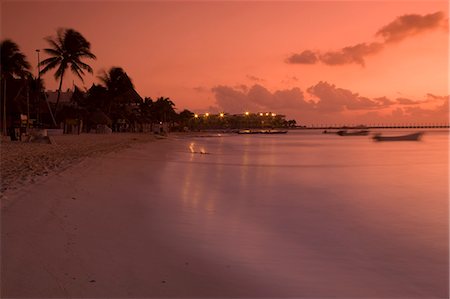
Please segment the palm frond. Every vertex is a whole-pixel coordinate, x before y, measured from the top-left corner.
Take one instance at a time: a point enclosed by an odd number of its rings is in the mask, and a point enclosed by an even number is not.
[[[40,66],[41,65],[46,65],[40,72],[40,74],[44,74],[48,71],[54,68],[58,65],[60,59],[50,58],[46,60],[48,60],[55,59],[52,61],[48,61],[48,63],[44,64],[42,63],[45,61],[41,62]]]
[[[45,50],[43,51],[50,55],[57,56],[62,56],[63,52],[61,52],[61,51],[50,48],[46,48],[42,50]]]
[[[86,58],[88,58],[96,60],[98,58],[95,55],[90,52],[85,52],[81,54],[80,53],[79,57]]]
[[[83,69],[88,71],[89,73],[93,73],[93,71],[92,67],[87,64],[82,62],[82,61],[77,58],[75,58],[74,61],[79,67]]]
[[[53,40],[55,39],[51,37],[48,37],[44,38],[55,50],[59,52],[63,52],[61,45],[62,44],[58,44],[57,41]]]
[[[57,79],[63,76],[67,68],[67,65],[64,61],[60,63],[59,67],[55,73],[54,75],[55,79]]]
[[[74,74],[76,74],[81,81],[84,82],[84,80],[81,75],[84,75],[84,73],[82,69],[76,64],[72,63],[71,65],[71,69]]]

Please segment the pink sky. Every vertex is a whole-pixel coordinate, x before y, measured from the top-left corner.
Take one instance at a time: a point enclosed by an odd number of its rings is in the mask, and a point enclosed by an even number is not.
[[[2,2],[1,16],[2,38],[10,38],[17,43],[33,65],[37,62],[35,49],[48,47],[43,37],[54,35],[58,27],[73,28],[81,33],[92,43],[92,51],[99,59],[89,62],[96,74],[86,76],[84,86],[89,87],[100,70],[116,66],[124,68],[142,97],[170,97],[180,109],[187,108],[196,112],[213,111],[237,112],[244,110],[272,111],[285,114],[301,123],[390,122],[448,122],[448,49],[448,2],[415,2],[400,1],[268,2],[220,2],[216,1],[194,2],[152,2],[148,1],[128,2],[66,2]],[[287,63],[288,58],[307,50],[320,58],[315,64]],[[402,35],[399,41],[391,41],[392,35],[376,34],[383,28],[405,15],[414,16],[399,28],[390,26],[383,33],[392,34],[398,29]],[[50,74],[43,76],[48,89],[57,89],[57,83]],[[70,78],[63,84],[64,88],[72,87],[72,79],[79,87],[84,85],[80,81]],[[354,61],[342,61],[364,52]],[[350,46],[345,57],[340,50]],[[355,61],[362,57],[362,63]]]

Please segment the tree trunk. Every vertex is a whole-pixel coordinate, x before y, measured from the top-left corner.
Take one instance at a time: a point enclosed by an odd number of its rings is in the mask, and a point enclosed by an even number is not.
[[[62,74],[60,79],[59,90],[58,88],[57,98],[54,110],[54,113],[53,113],[55,120],[57,115],[57,110],[60,98],[61,91],[62,87],[63,77],[64,74]]]
[[[3,78],[3,112],[3,135],[5,136],[9,135],[7,134],[6,121],[6,78]]]

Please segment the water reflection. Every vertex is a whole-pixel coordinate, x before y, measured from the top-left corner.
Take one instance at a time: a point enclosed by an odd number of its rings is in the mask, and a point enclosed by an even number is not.
[[[182,235],[189,243],[188,249],[209,261],[225,260],[239,269],[241,278],[284,290],[284,294],[309,296],[421,297],[446,296],[448,282],[448,136],[427,134],[423,142],[411,144],[374,143],[370,138],[343,139],[330,136],[291,134],[282,138],[245,136],[196,140],[187,145],[191,153],[203,148],[209,155],[179,153],[161,175],[161,182],[175,186],[166,190],[172,200],[174,213],[183,219],[183,225],[174,227],[175,235]]]

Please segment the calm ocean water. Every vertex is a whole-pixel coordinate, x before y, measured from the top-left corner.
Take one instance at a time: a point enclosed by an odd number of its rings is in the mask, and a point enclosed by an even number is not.
[[[183,252],[234,268],[233,275],[249,281],[249,291],[237,295],[258,296],[266,295],[316,297],[429,298],[448,296],[448,268],[449,132],[445,130],[428,130],[420,142],[373,142],[369,136],[342,136],[322,134],[318,131],[292,131],[285,135],[238,135],[204,138],[182,138],[169,142],[174,150],[167,153],[168,162],[160,169],[156,180],[161,189],[155,191],[169,203],[167,207],[175,213],[177,219],[167,224],[174,230],[171,238],[185,241]],[[382,131],[387,135],[405,134],[408,130]]]

